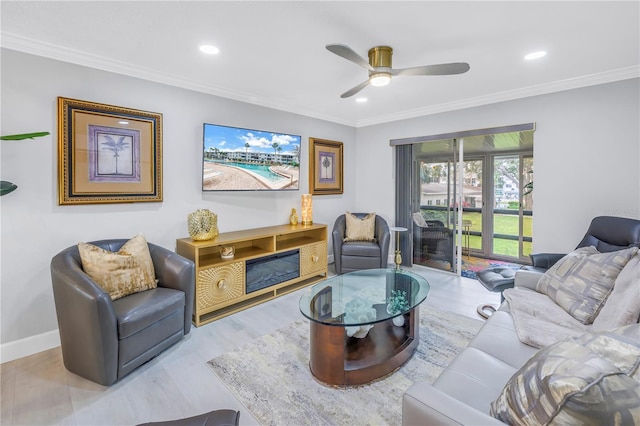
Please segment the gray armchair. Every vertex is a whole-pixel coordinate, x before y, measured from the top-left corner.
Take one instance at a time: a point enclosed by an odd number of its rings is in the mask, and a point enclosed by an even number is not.
[[[69,247],[52,258],[51,273],[64,365],[71,372],[102,385],[109,386],[180,340],[190,331],[194,296],[195,270],[193,262],[167,249],[148,243],[158,284],[157,288],[129,295],[112,301],[108,293],[83,272],[78,246]],[[124,238],[91,242],[97,246],[116,253],[128,240]]]
[[[374,242],[362,241],[354,241],[344,242],[346,231],[346,219],[344,214],[338,217],[335,222],[332,233],[334,261],[335,268],[338,275],[348,272],[365,269],[387,268],[388,262],[388,256],[390,241],[390,233],[389,228],[385,220],[380,216],[376,214],[375,221],[375,231],[374,236],[376,240]],[[369,213],[352,213],[360,219]]]

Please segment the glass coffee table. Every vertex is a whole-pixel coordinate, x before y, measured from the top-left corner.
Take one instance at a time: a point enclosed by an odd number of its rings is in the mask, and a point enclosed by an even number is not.
[[[300,310],[310,321],[310,370],[318,380],[331,385],[346,386],[364,384],[385,376],[396,370],[411,357],[419,343],[419,305],[426,299],[430,286],[424,278],[408,271],[392,269],[368,269],[332,277],[308,288],[300,300]]]

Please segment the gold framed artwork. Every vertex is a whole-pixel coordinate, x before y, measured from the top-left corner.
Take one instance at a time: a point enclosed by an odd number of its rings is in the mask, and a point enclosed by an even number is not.
[[[343,194],[343,143],[339,142],[314,138],[309,138],[310,165],[309,178],[309,187],[310,193],[314,195],[339,194]]]
[[[162,202],[162,114],[103,104],[59,97],[58,102],[58,188],[60,205],[142,202]]]

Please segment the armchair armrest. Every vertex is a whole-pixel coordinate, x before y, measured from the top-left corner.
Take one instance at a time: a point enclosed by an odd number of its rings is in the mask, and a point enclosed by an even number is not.
[[[82,270],[80,258],[77,247],[73,246],[54,256],[50,265],[57,318],[65,367],[70,371],[104,385],[112,384],[117,379],[118,339],[116,314],[109,294],[98,285]]]
[[[532,266],[540,268],[548,269],[554,265],[554,264],[567,254],[553,253],[539,253],[535,254],[529,254],[532,261]]]
[[[336,273],[340,274],[342,267],[341,250],[345,235],[346,229],[346,220],[343,214],[342,216],[338,216],[334,224],[332,232],[332,240],[333,252],[334,264]]]
[[[376,217],[376,226],[375,233],[381,251],[380,262],[380,268],[386,268],[389,260],[388,257],[391,237],[389,227],[386,221],[380,217]]]
[[[543,273],[537,271],[525,270],[521,269],[516,271],[514,283],[515,287],[527,288],[536,291],[536,287],[537,283],[540,279],[542,277]]]
[[[190,331],[192,320],[195,286],[195,264],[190,260],[178,254],[163,247],[148,242],[149,248],[154,267],[156,278],[160,287],[171,288],[185,292],[185,306],[184,335],[187,335]]]
[[[403,396],[402,407],[402,426],[428,425],[505,425],[502,422],[456,399],[425,382],[420,382],[411,386]]]

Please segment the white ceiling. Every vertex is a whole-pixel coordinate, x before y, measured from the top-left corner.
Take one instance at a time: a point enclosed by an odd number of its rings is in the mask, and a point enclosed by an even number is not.
[[[553,1],[468,1],[408,1],[344,2],[312,1],[250,2],[178,1],[44,2],[1,1],[1,43],[3,47],[124,74],[354,126],[367,125],[640,76],[640,1]],[[394,69],[447,62],[468,62],[472,68],[465,74],[453,76],[407,76],[395,78],[388,87],[368,87],[352,98],[340,99],[340,94],[368,78],[366,70],[325,50],[326,43],[345,43],[366,58],[368,49],[377,45],[392,45]],[[222,51],[216,56],[205,56],[197,50],[201,43],[215,44]],[[523,61],[524,54],[545,49],[549,55],[535,62]],[[355,103],[357,96],[368,97],[368,103]]]

